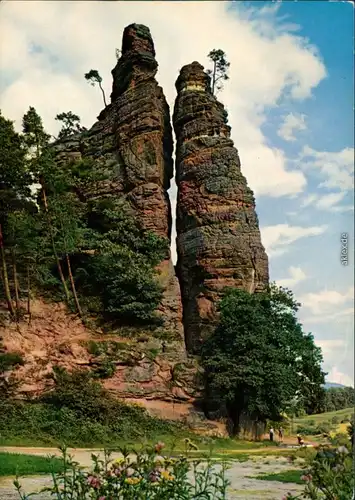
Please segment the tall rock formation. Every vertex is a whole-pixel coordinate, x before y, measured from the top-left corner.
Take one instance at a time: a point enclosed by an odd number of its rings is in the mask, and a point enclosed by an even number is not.
[[[144,227],[163,237],[171,238],[171,208],[168,193],[173,172],[173,162],[172,158],[173,144],[169,108],[162,90],[155,79],[158,66],[153,42],[149,29],[143,25],[133,24],[126,27],[123,34],[121,56],[112,72],[113,80],[111,103],[100,114],[97,121],[90,130],[80,136],[70,137],[57,145],[57,161],[67,161],[68,157],[94,159],[97,169],[104,174],[105,180],[92,186],[85,194],[86,198],[125,197],[130,203],[136,215]],[[179,285],[169,253],[159,267],[159,280],[164,289],[164,295],[159,310],[164,319],[164,328],[180,337],[179,350],[184,350],[181,299]]]
[[[197,61],[183,67],[176,82],[177,94],[173,119],[177,142],[176,153],[176,180],[178,188],[177,209],[177,248],[178,258],[177,269],[181,287],[186,344],[189,351],[198,352],[202,339],[211,331],[217,318],[216,305],[224,287],[235,287],[257,292],[268,280],[268,259],[261,241],[253,194],[241,172],[239,155],[230,138],[230,128],[227,124],[227,112],[211,93],[209,77]]]
[[[60,142],[56,146],[58,162],[79,158],[93,159],[97,170],[104,174],[105,179],[88,188],[83,194],[86,199],[102,199],[108,197],[123,197],[129,201],[134,212],[145,228],[159,235],[170,239],[171,227],[171,207],[167,191],[173,174],[173,162],[172,158],[173,144],[169,108],[162,90],[155,79],[158,64],[155,58],[154,45],[148,28],[142,25],[132,24],[124,29],[121,56],[112,72],[113,78],[111,102],[100,114],[97,121],[88,131]],[[158,278],[165,292],[158,311],[162,316],[164,324],[160,329],[161,336],[149,331],[142,331],[133,343],[129,342],[130,349],[136,353],[135,366],[119,365],[114,376],[105,380],[105,386],[120,397],[142,402],[150,408],[168,412],[169,408],[165,402],[173,402],[172,411],[178,411],[176,403],[181,402],[188,405],[194,399],[196,384],[192,381],[197,371],[192,362],[187,363],[182,320],[182,311],[180,289],[169,252],[159,266]],[[159,353],[154,360],[150,359],[152,350]],[[125,337],[120,341],[128,342]]]

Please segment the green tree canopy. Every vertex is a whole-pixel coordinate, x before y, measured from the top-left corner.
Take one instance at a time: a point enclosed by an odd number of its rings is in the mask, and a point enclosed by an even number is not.
[[[58,139],[63,139],[77,133],[81,132],[86,129],[80,125],[80,117],[70,111],[67,112],[64,112],[56,115],[55,120],[62,122],[62,127],[58,135]]]
[[[26,162],[27,148],[23,137],[14,130],[13,122],[4,118],[0,111],[0,224],[4,225],[8,214],[13,210],[21,207],[31,195],[30,185],[32,180]]]
[[[235,433],[239,433],[239,422],[242,414],[246,414],[253,420],[265,421],[268,419],[277,420],[295,398],[307,402],[319,392],[324,381],[324,374],[321,369],[322,356],[319,348],[314,345],[313,335],[304,333],[296,315],[299,305],[295,300],[291,291],[271,285],[264,293],[250,294],[246,291],[234,289],[227,290],[220,304],[220,321],[214,333],[205,343],[202,350],[202,360],[206,373],[209,396],[224,405],[233,423]]]

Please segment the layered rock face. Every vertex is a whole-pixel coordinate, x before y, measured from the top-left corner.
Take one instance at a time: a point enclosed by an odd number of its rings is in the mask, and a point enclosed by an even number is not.
[[[171,207],[167,191],[173,174],[173,162],[172,158],[173,144],[169,108],[162,90],[155,79],[158,65],[155,56],[155,50],[149,29],[142,25],[133,24],[125,28],[123,35],[121,56],[112,72],[113,80],[111,104],[104,109],[91,129],[80,136],[71,137],[57,145],[58,154],[57,159],[67,161],[68,157],[92,158],[105,179],[92,186],[85,193],[85,198],[125,197],[130,203],[136,215],[144,227],[160,236],[170,239],[171,227]],[[164,319],[164,328],[173,333],[180,339],[176,347],[180,352],[184,350],[181,301],[179,285],[169,253],[159,267],[159,279],[164,289],[164,295],[159,310]]]
[[[123,197],[130,202],[132,209],[145,228],[170,240],[171,224],[171,207],[167,191],[173,174],[173,162],[172,158],[173,144],[169,108],[162,91],[155,79],[157,64],[153,42],[148,27],[134,24],[124,28],[121,56],[112,72],[113,84],[110,104],[102,111],[93,127],[80,135],[72,136],[56,145],[58,162],[79,158],[93,159],[97,170],[103,174],[104,179],[87,188],[82,194],[85,199],[101,199],[109,197]],[[105,386],[118,396],[130,400],[151,401],[150,408],[156,406],[158,411],[161,401],[188,404],[194,399],[196,385],[193,381],[196,370],[187,364],[182,319],[182,309],[179,283],[169,253],[159,266],[158,279],[163,287],[163,298],[158,311],[162,316],[164,322],[161,332],[168,335],[168,340],[163,340],[150,331],[139,332],[135,341],[125,338],[124,331],[120,339],[116,332],[115,340],[127,344],[127,353],[135,359],[128,364],[125,360],[117,360],[116,373],[105,381]],[[159,353],[155,359],[151,359],[152,350]],[[107,343],[106,336],[96,342]]]
[[[268,259],[261,241],[253,194],[242,173],[238,153],[230,137],[230,128],[227,124],[227,114],[223,106],[212,94],[210,88],[210,79],[198,62],[183,66],[176,82],[177,94],[173,119],[177,142],[176,153],[176,180],[178,188],[177,211],[177,248],[178,258],[177,269],[182,295],[186,345],[189,351],[197,353],[204,337],[210,333],[217,319],[216,305],[225,287],[242,288],[252,292],[260,290],[268,281]]]

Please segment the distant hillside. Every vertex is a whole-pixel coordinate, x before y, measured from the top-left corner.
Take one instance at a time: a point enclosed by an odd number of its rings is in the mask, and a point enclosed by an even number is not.
[[[324,389],[335,388],[342,388],[347,387],[342,384],[330,382],[326,382],[324,386],[326,388]]]

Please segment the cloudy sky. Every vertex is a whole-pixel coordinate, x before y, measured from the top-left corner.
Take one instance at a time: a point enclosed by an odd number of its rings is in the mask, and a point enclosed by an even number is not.
[[[324,354],[324,368],[329,372],[328,380],[351,385],[354,381],[353,300],[353,177],[354,167],[353,114],[353,5],[349,2],[170,2],[166,1],[142,2],[36,2],[4,1],[0,5],[0,106],[4,115],[20,127],[22,116],[31,104],[39,111],[48,130],[54,134],[59,130],[54,118],[58,112],[71,110],[81,117],[83,125],[89,128],[102,108],[100,90],[89,86],[82,75],[92,68],[98,69],[104,80],[104,87],[108,96],[111,90],[111,70],[115,63],[115,48],[120,48],[123,27],[135,21],[150,26],[154,40],[159,68],[157,77],[172,109],[176,94],[174,84],[181,66],[196,60],[207,66],[206,54],[213,48],[223,48],[230,62],[230,79],[219,97],[228,110],[233,139],[241,157],[243,171],[255,193],[263,241],[269,255],[271,278],[280,284],[291,288],[303,306],[299,315],[306,331],[312,331]],[[348,267],[341,264],[341,233],[348,233]],[[170,191],[173,202],[177,192],[174,185]]]

